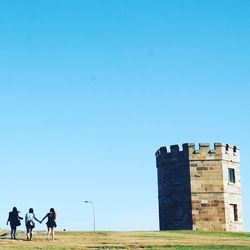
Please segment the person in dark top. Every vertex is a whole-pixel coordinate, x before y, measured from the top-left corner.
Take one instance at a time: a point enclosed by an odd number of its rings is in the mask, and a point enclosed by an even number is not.
[[[11,233],[11,239],[16,239],[16,230],[17,226],[20,226],[21,224],[20,220],[24,219],[23,218],[19,216],[19,212],[16,207],[13,207],[13,209],[10,213],[9,211],[9,216],[7,222],[7,226],[10,221]]]
[[[52,240],[54,240],[55,229],[57,226],[55,221],[56,219],[56,213],[54,209],[55,208],[51,208],[49,214],[48,212],[42,220],[41,219],[41,224],[45,218],[48,218],[48,221],[46,222],[48,230],[47,236],[48,234],[48,241],[50,238],[50,236],[52,236]]]

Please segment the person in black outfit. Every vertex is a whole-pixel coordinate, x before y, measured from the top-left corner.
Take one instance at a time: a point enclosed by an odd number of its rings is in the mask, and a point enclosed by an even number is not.
[[[11,232],[11,239],[16,239],[16,230],[17,226],[20,226],[21,224],[20,220],[24,219],[18,215],[19,212],[16,207],[13,207],[13,209],[10,213],[9,211],[9,216],[7,222],[7,226],[9,221],[10,222]]]
[[[48,221],[46,222],[48,230],[48,241],[50,238],[50,236],[52,236],[52,240],[54,240],[55,229],[57,226],[55,221],[56,219],[56,213],[54,209],[55,208],[51,208],[49,214],[48,212],[45,216],[41,221],[41,224],[45,218],[48,218]]]

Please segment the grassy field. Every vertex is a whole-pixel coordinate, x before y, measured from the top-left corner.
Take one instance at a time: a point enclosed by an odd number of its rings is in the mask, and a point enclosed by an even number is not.
[[[203,232],[181,231],[146,232],[108,232],[104,231],[88,232],[56,232],[56,241],[48,241],[46,237],[46,232],[34,232],[33,241],[26,241],[26,237],[24,232],[18,231],[17,240],[10,240],[9,235],[0,237],[0,249],[17,249],[21,250],[28,249],[103,249],[167,249],[188,250],[195,249],[199,250],[218,249],[232,250],[239,249],[250,249],[250,233],[229,233]],[[0,231],[1,235],[5,231]]]

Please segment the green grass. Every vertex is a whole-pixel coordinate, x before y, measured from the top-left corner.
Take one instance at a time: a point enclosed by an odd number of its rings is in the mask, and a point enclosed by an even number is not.
[[[152,249],[187,250],[207,250],[211,249],[234,250],[243,250],[250,249],[250,233],[215,232],[181,231],[167,231],[129,232],[115,232],[103,231],[89,232],[85,231],[81,232],[56,232],[56,241],[50,241],[47,240],[45,231],[35,232],[33,237],[33,241],[29,242],[25,240],[25,233],[21,231],[18,234],[18,241],[9,240],[9,236],[0,237],[0,249],[16,249],[20,250],[35,249],[56,249],[60,250],[81,249]],[[1,230],[0,234],[4,232]]]

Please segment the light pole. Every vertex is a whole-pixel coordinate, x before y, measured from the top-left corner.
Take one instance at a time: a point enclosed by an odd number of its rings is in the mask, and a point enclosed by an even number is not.
[[[89,203],[92,204],[93,210],[93,229],[95,232],[95,206],[93,202],[91,201],[85,201],[85,203]]]

